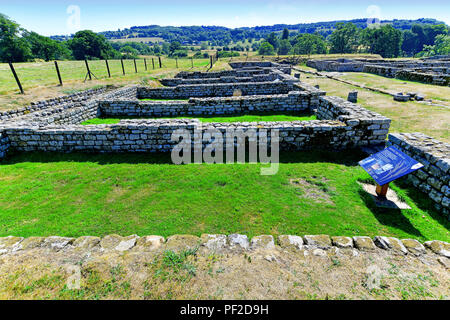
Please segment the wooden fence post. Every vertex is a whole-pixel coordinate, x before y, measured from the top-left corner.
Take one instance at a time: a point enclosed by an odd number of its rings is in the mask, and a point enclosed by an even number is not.
[[[10,62],[9,61],[9,65],[15,79],[20,90],[21,94],[24,94],[24,91],[21,84],[19,79],[14,68],[12,63]]]
[[[57,73],[57,75],[59,80],[60,86],[63,86],[62,78],[61,77],[59,68],[56,60],[54,61]]]
[[[124,66],[123,59],[121,59],[121,63],[123,74],[124,75],[125,75],[125,71]]]
[[[109,79],[111,76],[110,71],[109,64],[107,59],[105,59],[107,70]]]
[[[87,71],[87,73],[86,78],[88,75],[90,81],[91,79],[92,81],[92,78],[88,63],[87,59],[85,59],[85,63]]]
[[[158,57],[159,61],[159,67],[162,68],[162,65],[161,56]]]
[[[136,62],[136,59],[133,59],[134,61],[135,72],[138,73]]]
[[[213,66],[213,56],[210,56],[210,68],[214,67]]]
[[[152,58],[152,63],[153,69],[155,69],[155,65],[154,58]]]
[[[147,71],[147,67],[146,58],[144,58],[145,71]]]
[[[176,62],[176,68],[178,68],[178,58],[175,58]]]

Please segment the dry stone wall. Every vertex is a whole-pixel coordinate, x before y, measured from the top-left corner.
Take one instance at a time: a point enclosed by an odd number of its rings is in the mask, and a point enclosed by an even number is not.
[[[214,115],[240,115],[253,113],[298,112],[312,109],[311,107],[314,101],[311,101],[311,96],[308,92],[292,91],[287,94],[228,97],[202,98],[192,98],[187,101],[150,101],[128,100],[117,100],[99,101],[99,107],[101,115],[105,117],[122,117],[126,116],[155,118],[156,117],[169,117],[193,115],[203,116]]]
[[[137,89],[138,98],[143,99],[188,99],[194,97],[224,97],[236,95],[241,95],[245,96],[250,95],[261,95],[282,94],[286,94],[294,89],[293,83],[280,82],[262,82],[240,83],[222,83],[212,84],[190,85],[179,85],[175,87],[163,87],[159,88],[139,87]]]
[[[290,65],[287,65],[269,61],[242,61],[238,62],[229,62],[229,65],[234,69],[238,69],[243,70],[247,69],[264,68],[269,68],[276,69],[286,74],[291,74],[291,69]]]
[[[41,112],[45,115],[45,110],[50,109],[66,108],[71,108],[80,104],[87,101],[93,97],[107,91],[106,87],[96,89],[92,89],[81,92],[47,100],[35,102],[31,103],[31,105],[15,110],[11,110],[3,112],[0,112],[0,123],[7,121],[17,120],[17,118],[28,115],[32,113]]]
[[[397,148],[425,166],[414,173],[408,175],[408,181],[419,190],[427,194],[433,201],[437,210],[441,212],[450,221],[450,145],[432,138],[421,133],[398,133],[389,135],[389,144]]]
[[[212,72],[190,71],[182,71],[177,74],[174,78],[187,79],[207,79],[211,78],[234,77],[252,77],[254,76],[268,74],[272,72],[272,68],[253,68],[251,69],[239,69],[219,71]]]
[[[251,133],[250,138],[254,139],[263,131],[275,129],[279,131],[280,150],[293,151],[311,149],[343,149],[349,147],[372,145],[383,143],[387,134],[390,120],[340,98],[321,96],[320,103],[317,113],[322,120],[306,121],[238,123],[214,123],[202,124],[196,119],[123,120],[119,124],[109,125],[83,126],[68,126],[24,127],[6,128],[5,133],[9,137],[11,148],[20,151],[60,151],[65,152],[78,151],[101,152],[170,152],[177,142],[171,140],[172,133],[178,129],[184,129],[193,134],[195,130],[204,133],[209,130],[216,129],[225,134],[227,130],[240,130]],[[234,141],[228,141],[225,135],[224,144],[235,145]],[[205,140],[203,147],[211,142]]]
[[[391,120],[374,112],[368,110],[356,104],[347,101],[339,97],[325,96],[321,96],[319,99],[319,105],[316,112],[319,119],[335,119],[346,123],[347,125],[353,128],[347,133],[351,137],[352,143],[359,146],[372,145],[379,145],[384,143],[388,135]]]
[[[0,160],[5,157],[10,146],[9,139],[7,135],[0,129]]]
[[[450,58],[442,58],[435,59],[411,60],[388,61],[390,60],[345,59],[325,60],[309,60],[306,65],[320,71],[343,72],[361,72],[370,73],[386,77],[432,84],[446,86],[450,86]]]
[[[84,236],[77,238],[53,236],[47,237],[34,237],[26,238],[13,236],[5,237],[0,237],[0,256],[13,255],[23,251],[37,249],[44,249],[56,252],[63,250],[83,249],[87,251],[112,251],[123,252],[130,251],[173,250],[182,250],[198,248],[202,247],[213,252],[267,250],[281,249],[300,250],[311,250],[311,255],[322,256],[327,256],[326,252],[332,250],[336,253],[340,250],[353,250],[353,256],[366,252],[389,252],[399,255],[423,256],[428,255],[438,258],[450,259],[450,244],[444,241],[437,240],[427,241],[423,243],[413,239],[400,239],[392,237],[378,236],[372,238],[365,236],[352,236],[306,235],[302,236],[294,235],[281,235],[275,238],[271,235],[261,235],[250,238],[243,234],[204,234],[199,237],[191,235],[173,235],[167,238],[154,235],[141,237],[137,235],[123,236],[113,234],[102,237]],[[448,268],[448,260],[441,263]]]
[[[246,133],[248,139],[258,139],[260,134],[275,129],[279,131],[280,150],[335,149],[380,144],[384,143],[389,126],[390,120],[337,97],[326,97],[324,91],[301,82],[282,71],[283,67],[269,63],[252,62],[235,64],[244,68],[231,71],[246,71],[258,69],[265,75],[272,73],[277,74],[280,78],[272,82],[231,83],[192,85],[183,85],[166,88],[151,88],[131,86],[110,91],[99,91],[94,95],[76,102],[58,105],[19,116],[13,121],[4,121],[0,123],[1,143],[1,158],[10,150],[22,151],[95,152],[170,152],[178,142],[171,140],[173,131],[183,129],[194,135],[199,133],[207,135],[208,130],[216,129],[224,134],[224,146],[239,146],[233,134],[228,139],[228,133],[239,131]],[[78,125],[84,120],[98,116],[145,117],[172,117],[188,115],[225,115],[254,113],[304,111],[316,112],[320,120],[310,121],[233,123],[213,123],[203,124],[195,119],[122,120],[119,124],[107,125]],[[139,101],[138,98],[182,98],[190,99],[186,101]],[[211,142],[206,140],[201,142],[204,147]],[[238,90],[241,95],[233,96]]]

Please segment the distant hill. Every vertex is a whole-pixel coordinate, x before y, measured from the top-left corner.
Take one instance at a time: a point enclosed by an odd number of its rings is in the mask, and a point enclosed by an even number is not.
[[[270,26],[243,27],[234,29],[217,26],[188,26],[176,27],[168,26],[164,27],[156,25],[142,26],[137,26],[115,31],[99,32],[109,40],[124,39],[132,39],[147,43],[164,41],[169,42],[177,40],[186,45],[195,45],[207,40],[213,45],[225,46],[232,42],[236,42],[248,40],[250,42],[264,38],[272,32],[281,32],[286,28],[292,33],[319,33],[326,37],[334,31],[336,23],[341,22],[351,22],[361,28],[367,28],[367,19],[356,19],[352,20],[344,20],[310,23],[303,23],[291,25],[285,24],[278,24]],[[417,24],[429,24],[434,25],[446,23],[430,18],[423,18],[415,20],[382,20],[381,24],[392,24],[394,28],[404,30],[411,29],[412,25]],[[50,38],[58,40],[65,40],[71,37],[63,36],[53,36]]]

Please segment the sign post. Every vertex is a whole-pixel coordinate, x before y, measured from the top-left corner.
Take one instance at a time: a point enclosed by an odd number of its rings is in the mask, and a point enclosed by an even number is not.
[[[376,193],[379,197],[384,198],[386,198],[387,192],[389,188],[389,183],[381,186],[377,184],[376,187]]]
[[[394,147],[389,147],[359,162],[359,165],[376,181],[376,195],[382,199],[386,199],[387,193],[389,189],[389,183],[397,179],[415,171],[423,167],[423,165],[397,149]]]

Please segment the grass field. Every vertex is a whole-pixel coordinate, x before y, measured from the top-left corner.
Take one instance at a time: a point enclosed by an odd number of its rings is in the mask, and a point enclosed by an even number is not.
[[[411,92],[421,93],[425,95],[427,99],[432,99],[436,103],[442,103],[448,105],[450,108],[450,87],[440,86],[409,81],[384,77],[372,74],[364,73],[346,73],[339,77],[339,78],[352,81],[373,88],[386,90],[393,93],[402,92],[406,93]]]
[[[0,164],[0,236],[14,235],[23,236],[45,236],[52,235],[69,236],[119,234],[158,235],[216,233],[243,233],[251,236],[261,234],[292,234],[369,235],[387,235],[406,238],[450,240],[450,224],[431,208],[431,200],[416,190],[394,183],[393,188],[413,209],[401,211],[375,208],[369,196],[363,192],[357,181],[370,178],[355,162],[364,156],[356,151],[347,153],[311,152],[281,154],[281,162],[278,174],[271,176],[260,176],[260,168],[268,165],[256,164],[210,164],[172,165],[168,155],[128,154],[107,155],[30,153],[14,155]]]
[[[306,115],[296,114],[273,114],[271,115],[252,115],[230,116],[224,116],[220,117],[216,116],[206,117],[199,117],[195,116],[187,117],[175,117],[178,119],[198,119],[202,122],[208,123],[209,122],[254,122],[277,121],[302,121],[315,120],[318,118],[314,115],[310,114]],[[130,119],[129,118],[96,118],[85,121],[81,124],[86,125],[109,124],[114,124],[118,123],[123,119]]]
[[[393,100],[392,96],[375,92],[350,85],[327,78],[303,74],[301,78],[304,82],[315,85],[317,84],[331,96],[337,96],[347,99],[348,92],[356,90],[358,93],[358,101],[363,107],[381,114],[392,119],[390,132],[421,132],[446,142],[450,142],[450,112],[449,107],[443,106],[432,106],[412,101],[406,102],[397,102]],[[433,94],[435,99],[441,99],[438,103],[448,103],[448,94],[450,89],[445,87],[433,86],[418,83],[406,82],[393,79],[375,76],[370,78],[367,74],[347,73],[346,77],[356,82],[370,83],[379,87],[384,86],[388,88],[403,87],[409,91],[422,92],[425,94]]]
[[[92,81],[84,81],[86,74],[86,69],[84,61],[59,61],[59,66],[64,86],[59,86],[54,62],[20,63],[13,64],[25,90],[25,94],[21,95],[8,64],[0,63],[0,111],[19,108],[25,106],[34,101],[42,100],[64,95],[104,85],[148,84],[156,78],[172,77],[181,70],[204,71],[209,70],[209,59],[194,59],[194,68],[191,68],[191,59],[179,59],[177,69],[175,60],[163,58],[163,68],[159,68],[156,58],[154,71],[151,61],[151,57],[147,57],[147,72],[145,68],[143,59],[137,60],[138,73],[135,72],[133,60],[124,60],[125,76],[123,75],[120,60],[110,60],[109,64],[112,77],[108,78],[105,61],[90,61],[89,65],[91,70],[97,78],[93,77]],[[219,61],[214,66],[213,70],[219,70],[228,67],[225,61]]]

